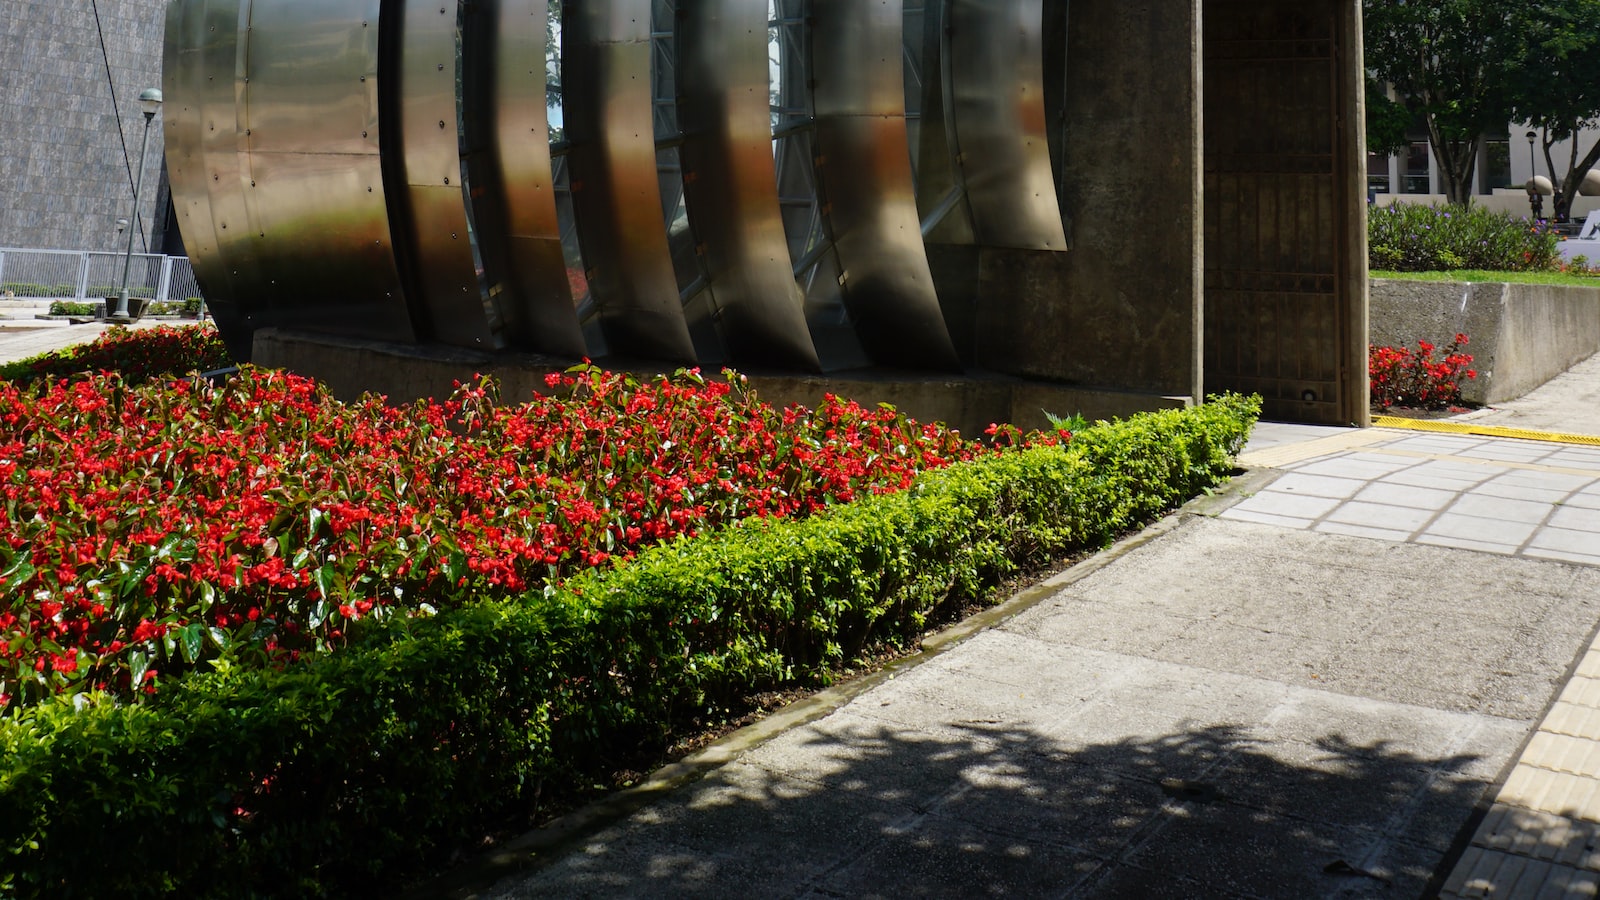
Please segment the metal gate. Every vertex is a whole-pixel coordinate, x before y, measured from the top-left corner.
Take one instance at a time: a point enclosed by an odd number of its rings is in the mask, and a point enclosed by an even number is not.
[[[1267,417],[1328,424],[1364,423],[1364,352],[1365,332],[1356,335],[1362,289],[1351,277],[1353,263],[1364,273],[1363,236],[1351,238],[1362,206],[1350,200],[1349,164],[1352,143],[1345,129],[1341,59],[1344,10],[1335,2],[1208,0],[1205,9],[1205,197],[1205,382],[1208,392],[1223,389],[1262,394]]]

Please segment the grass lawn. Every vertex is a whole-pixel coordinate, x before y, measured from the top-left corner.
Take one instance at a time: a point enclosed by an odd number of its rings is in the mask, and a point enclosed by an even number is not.
[[[1600,287],[1600,277],[1592,275],[1577,275],[1560,272],[1522,272],[1475,270],[1460,270],[1421,272],[1402,272],[1374,270],[1369,273],[1371,278],[1421,281],[1500,282],[1559,285],[1585,287]]]

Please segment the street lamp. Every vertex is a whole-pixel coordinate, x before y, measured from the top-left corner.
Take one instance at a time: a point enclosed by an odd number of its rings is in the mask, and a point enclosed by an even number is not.
[[[1530,129],[1525,136],[1529,144],[1530,156],[1530,176],[1526,186],[1528,192],[1532,218],[1536,221],[1542,218],[1542,196],[1537,189],[1536,181],[1537,177],[1534,147],[1537,133]]]
[[[163,101],[161,89],[147,88],[138,96],[145,123],[140,158],[139,169],[135,184],[134,205],[131,221],[137,222],[146,164],[150,126]],[[133,226],[129,231],[120,290],[116,308],[112,318],[120,320],[129,320],[129,280],[134,239],[139,230]]]

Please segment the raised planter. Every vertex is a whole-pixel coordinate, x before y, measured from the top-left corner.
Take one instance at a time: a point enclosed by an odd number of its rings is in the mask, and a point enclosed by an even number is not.
[[[1458,332],[1468,335],[1478,377],[1461,385],[1464,399],[1477,404],[1491,404],[1521,397],[1600,350],[1600,288],[1510,283],[1473,283],[1372,279],[1370,295],[1370,340],[1371,344],[1413,347],[1420,338],[1444,347]]]

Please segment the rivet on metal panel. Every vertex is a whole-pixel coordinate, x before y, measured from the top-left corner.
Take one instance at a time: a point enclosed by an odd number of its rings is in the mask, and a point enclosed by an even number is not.
[[[256,181],[252,180],[250,184],[252,188],[256,187]]]
[[[450,184],[450,180],[448,176],[446,176],[443,180],[444,185],[448,185]]]
[[[363,84],[366,80],[366,76],[362,75],[359,79]]]
[[[438,124],[439,128],[443,130],[446,126],[446,122],[444,120],[440,120]]]
[[[437,65],[437,70],[439,71],[443,71],[445,66],[441,63]]]
[[[368,132],[364,130],[362,134],[363,139],[368,137]]]
[[[459,238],[458,237],[457,233],[452,232],[450,237],[454,240]]]

